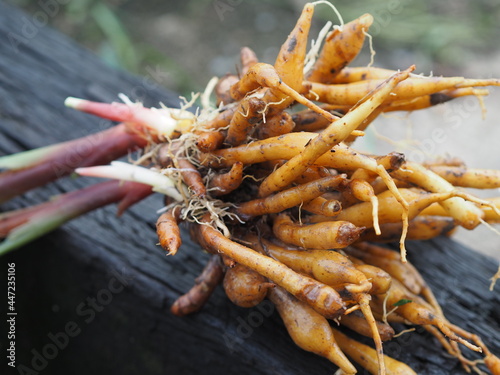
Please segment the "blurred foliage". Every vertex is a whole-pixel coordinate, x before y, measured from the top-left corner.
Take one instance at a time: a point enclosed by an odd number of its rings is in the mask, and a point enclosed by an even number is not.
[[[234,70],[237,60],[238,46],[246,44],[252,46],[264,60],[275,53],[276,49],[264,48],[279,44],[291,29],[305,1],[297,0],[260,1],[226,0],[192,0],[188,1],[156,0],[133,1],[129,0],[61,0],[62,6],[55,0],[7,0],[32,14],[43,9],[42,3],[54,2],[59,5],[57,14],[50,18],[50,24],[94,51],[109,64],[136,74],[151,76],[151,70],[168,72],[168,78],[160,83],[185,95],[193,90],[199,90],[213,74],[221,74],[214,66],[223,62],[223,69]],[[334,2],[346,22],[368,12],[376,18],[371,30],[377,55],[376,63],[395,68],[414,62],[424,71],[445,66],[457,71],[476,56],[488,54],[498,43],[497,39],[500,34],[500,8],[497,0],[421,0],[339,0]],[[317,7],[312,35],[316,35],[325,20],[338,21],[332,10],[323,5]],[[272,34],[277,34],[275,41]]]
[[[108,3],[98,0],[86,0],[70,1],[64,6],[60,6],[56,0],[52,4],[57,4],[57,8],[53,5],[53,16],[49,18],[51,25],[59,29],[93,50],[108,63],[113,66],[122,68],[132,72],[139,72],[139,66],[141,58],[141,48],[130,39],[130,32],[120,19],[119,13],[115,12],[113,3]],[[32,13],[45,10],[41,3],[50,6],[48,1],[13,0],[9,2],[21,7]]]
[[[369,31],[380,30],[376,36],[378,46],[388,46],[392,49],[405,48],[418,48],[421,53],[434,60],[447,64],[460,65],[456,57],[463,55],[465,50],[475,53],[485,53],[492,45],[496,45],[495,41],[499,34],[500,9],[496,0],[463,1],[432,1],[390,0],[386,2],[369,2],[358,0],[352,0],[344,11],[349,20],[359,15],[358,8],[375,16],[375,27]]]

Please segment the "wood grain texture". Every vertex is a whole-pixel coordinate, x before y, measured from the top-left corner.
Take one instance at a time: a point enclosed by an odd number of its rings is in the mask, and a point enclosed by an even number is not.
[[[178,296],[188,290],[207,258],[187,237],[177,256],[167,258],[158,246],[154,228],[162,197],[154,196],[132,208],[120,218],[115,217],[115,207],[107,207],[75,220],[52,233],[2,259],[0,275],[4,275],[8,262],[15,262],[17,273],[16,307],[18,311],[16,345],[17,363],[47,374],[193,374],[197,373],[280,374],[333,374],[334,366],[327,361],[299,349],[294,346],[270,304],[266,302],[253,309],[242,309],[231,304],[220,288],[201,312],[185,318],[174,317],[168,308]],[[137,77],[108,68],[94,56],[57,32],[46,27],[37,27],[29,34],[26,28],[32,17],[0,2],[0,156],[86,135],[113,124],[64,107],[64,98],[73,96],[102,101],[117,100],[116,94],[121,92],[148,105],[157,105],[159,101],[169,105],[177,104],[176,95],[167,92],[151,79]],[[446,238],[408,244],[410,258],[432,287],[451,321],[482,336],[494,352],[499,354],[500,310],[499,292],[488,292],[489,278],[496,272],[496,263]],[[422,374],[465,374],[454,359],[449,358],[430,335],[420,332],[402,336],[385,345],[386,353],[402,360]],[[45,201],[53,195],[85,186],[94,180],[65,178],[54,183],[27,193],[1,206],[0,210],[4,211]],[[43,362],[36,353],[51,353],[54,336],[61,338],[55,357]],[[1,349],[5,349],[5,323],[2,318]],[[65,328],[75,336],[62,339]]]

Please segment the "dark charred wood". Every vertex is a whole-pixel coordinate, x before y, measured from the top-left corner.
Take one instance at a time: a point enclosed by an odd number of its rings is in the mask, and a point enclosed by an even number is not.
[[[116,207],[107,207],[75,220],[50,234],[1,259],[1,275],[6,275],[8,263],[16,263],[16,365],[26,367],[13,373],[82,374],[235,374],[332,374],[335,367],[327,361],[296,348],[268,301],[252,309],[243,309],[232,305],[219,287],[201,312],[180,319],[169,312],[169,308],[175,299],[189,289],[208,257],[187,238],[176,256],[167,258],[157,243],[155,231],[156,210],[162,206],[161,196],[154,196],[130,209],[120,218],[115,217]],[[96,57],[56,31],[36,25],[32,17],[0,2],[0,156],[83,136],[108,127],[113,124],[64,107],[64,99],[69,96],[101,101],[114,101],[120,92],[149,105],[157,106],[159,101],[171,106],[178,104],[177,96],[161,88],[159,83],[108,68]],[[500,296],[498,292],[488,292],[489,279],[496,271],[496,262],[443,237],[432,241],[408,243],[409,257],[431,285],[450,321],[480,335],[496,354],[500,354]],[[429,334],[418,330],[384,344],[386,353],[404,361],[421,374],[465,374],[455,359],[449,357]],[[54,183],[27,193],[1,206],[4,211],[42,202],[54,195],[89,185],[89,179],[64,178]],[[5,364],[8,345],[6,319],[3,314],[0,338],[2,353],[2,374],[11,369]]]

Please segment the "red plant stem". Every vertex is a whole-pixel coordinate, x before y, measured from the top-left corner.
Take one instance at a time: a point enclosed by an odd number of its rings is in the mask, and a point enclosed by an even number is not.
[[[120,124],[112,128],[81,138],[59,144],[62,146],[52,154],[30,167],[0,173],[0,203],[4,202],[31,189],[45,184],[72,173],[76,168],[103,164],[107,164],[111,161],[126,155],[131,150],[145,146],[146,140],[138,134],[134,134],[128,131],[125,124]]]
[[[51,215],[56,215],[63,216],[69,220],[106,205],[119,202],[118,209],[118,215],[124,212],[127,208],[150,195],[153,189],[148,185],[134,182],[124,182],[113,180],[97,184],[78,190],[58,196],[52,200],[38,205],[18,210],[5,213],[0,215],[0,238],[5,237],[15,228],[26,223],[32,218],[39,216],[49,217]]]
[[[47,202],[38,205],[12,211],[7,212],[0,215],[0,238],[4,238],[9,234],[11,230],[27,222],[31,217],[37,213],[42,211],[49,206],[51,202]]]

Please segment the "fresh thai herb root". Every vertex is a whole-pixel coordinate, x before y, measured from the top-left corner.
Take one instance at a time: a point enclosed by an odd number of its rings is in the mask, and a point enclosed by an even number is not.
[[[358,55],[373,19],[368,13],[327,33],[321,53],[307,53],[308,33],[315,6],[323,2],[306,4],[297,24],[282,47],[274,65],[263,64],[247,46],[242,49],[240,76],[226,75],[201,94],[201,108],[194,114],[187,110],[192,101],[180,109],[146,108],[123,97],[125,104],[106,104],[68,97],[65,105],[121,123],[113,129],[96,134],[92,159],[62,172],[53,167],[73,152],[84,139],[0,158],[0,167],[8,170],[0,174],[0,202],[73,172],[84,175],[132,181],[125,184],[107,182],[64,195],[49,202],[31,208],[0,214],[0,254],[18,247],[51,230],[74,217],[109,203],[119,203],[119,212],[155,191],[165,195],[166,206],[157,223],[159,243],[170,256],[182,249],[180,223],[185,223],[195,241],[213,256],[192,290],[175,302],[171,312],[181,316],[199,310],[222,279],[228,297],[239,306],[253,307],[267,297],[275,304],[293,340],[299,347],[330,359],[346,374],[357,373],[348,356],[372,374],[414,374],[408,366],[384,355],[382,342],[394,337],[391,321],[425,326],[466,369],[482,373],[476,360],[467,359],[458,343],[485,355],[484,365],[494,374],[499,374],[499,362],[478,337],[447,321],[434,295],[416,269],[406,261],[405,239],[428,239],[448,232],[458,225],[471,229],[483,222],[500,222],[500,199],[480,200],[456,187],[500,188],[500,171],[468,169],[460,163],[430,162],[424,166],[407,160],[399,153],[375,156],[352,149],[350,145],[381,112],[424,109],[468,94],[482,98],[488,91],[477,87],[500,85],[500,80],[428,77],[413,74],[414,66],[398,72],[379,68],[346,66]],[[331,327],[328,318],[374,339],[376,350],[358,342]],[[100,166],[127,154],[132,149],[144,151],[135,165],[114,162],[109,166]],[[401,253],[365,242],[400,241]],[[218,107],[209,105],[212,96]]]

